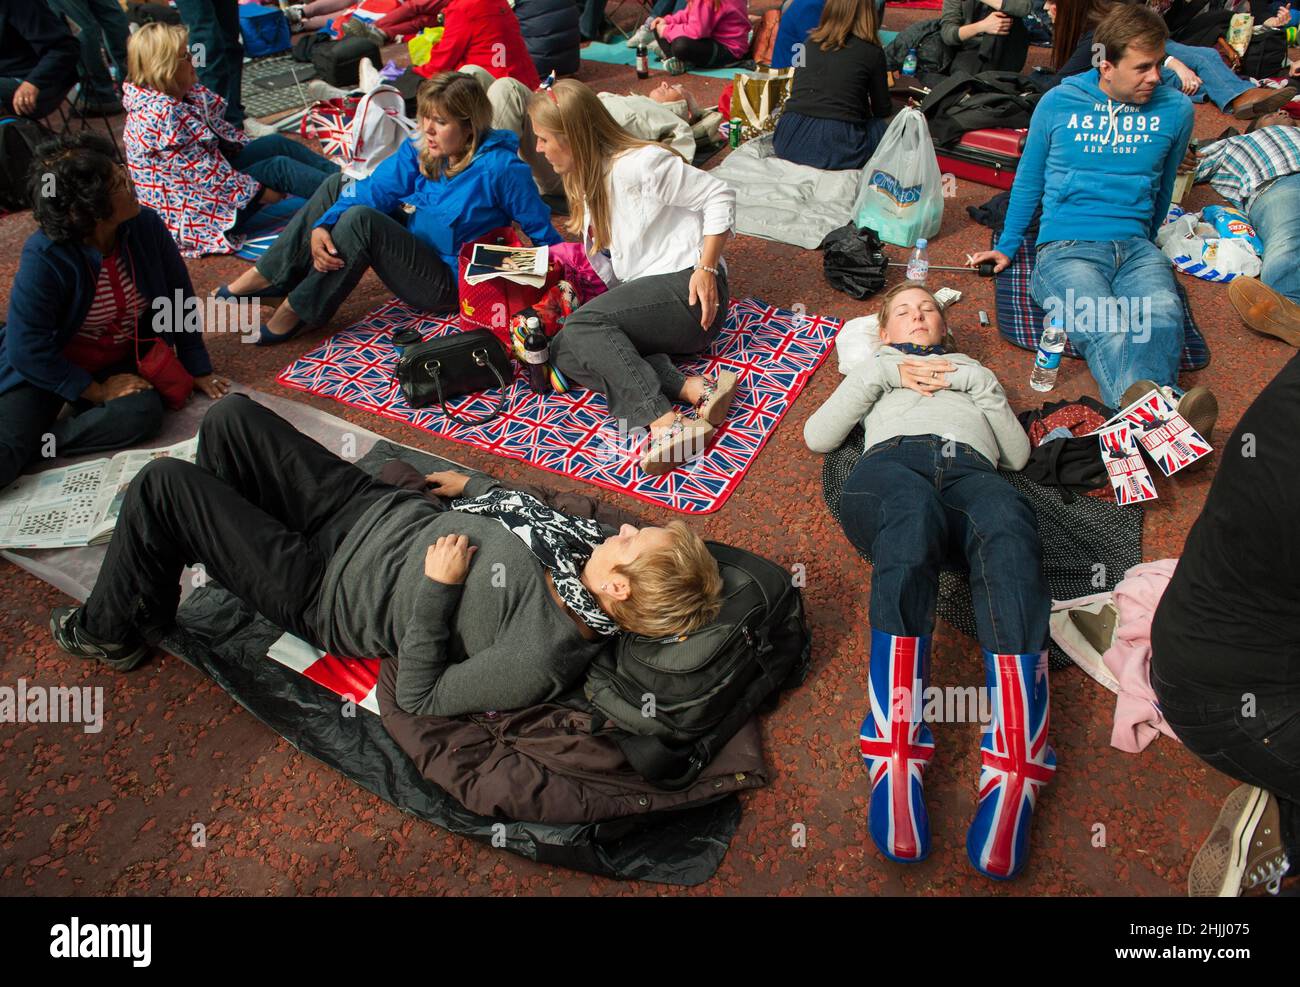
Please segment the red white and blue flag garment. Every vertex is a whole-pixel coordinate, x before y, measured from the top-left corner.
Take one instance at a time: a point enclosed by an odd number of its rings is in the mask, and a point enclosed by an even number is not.
[[[968,855],[974,868],[995,879],[1010,879],[1020,872],[1027,858],[1031,820],[1037,793],[1050,781],[1056,769],[1056,755],[1048,742],[1049,714],[1049,693],[1047,651],[1029,654],[998,654],[983,652],[993,720],[987,727],[981,747],[980,801],[967,838]]]
[[[872,629],[869,679],[871,708],[860,729],[860,749],[872,781],[867,823],[872,840],[884,856],[901,863],[924,860],[930,849],[930,832],[923,790],[923,773],[935,750],[930,728],[920,720],[924,691],[929,679],[930,637],[896,636]]]
[[[232,252],[240,247],[243,238],[226,234],[237,220],[239,210],[251,203],[262,187],[253,177],[236,170],[222,152],[222,142],[242,148],[252,139],[224,119],[225,100],[198,83],[182,99],[128,82],[123,85],[123,103],[127,113],[123,136],[128,166],[140,202],[158,212],[186,259],[208,254]]]

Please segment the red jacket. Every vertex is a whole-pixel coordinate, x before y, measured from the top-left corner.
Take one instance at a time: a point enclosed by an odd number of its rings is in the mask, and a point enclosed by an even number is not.
[[[444,11],[444,34],[440,42],[433,48],[430,60],[423,65],[415,67],[414,71],[426,77],[445,71],[454,71],[467,64],[479,65],[497,78],[511,76],[535,90],[541,82],[525,44],[517,19],[506,0],[451,0]]]

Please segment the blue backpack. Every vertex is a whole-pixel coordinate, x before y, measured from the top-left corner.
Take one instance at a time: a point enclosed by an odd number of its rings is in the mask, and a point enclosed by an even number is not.
[[[239,8],[240,27],[246,57],[253,58],[276,54],[289,50],[291,46],[289,23],[281,10],[252,3],[240,3]]]

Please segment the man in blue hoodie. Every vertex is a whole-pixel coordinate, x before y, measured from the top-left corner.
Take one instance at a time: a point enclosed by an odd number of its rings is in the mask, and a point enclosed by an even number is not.
[[[998,272],[1010,265],[1041,203],[1037,257],[1030,287],[1035,301],[1066,330],[1069,340],[1087,362],[1106,404],[1120,408],[1132,384],[1176,385],[1183,340],[1183,308],[1170,263],[1152,241],[1168,212],[1174,180],[1193,129],[1193,108],[1186,95],[1160,83],[1167,27],[1149,7],[1120,5],[1098,25],[1094,37],[1099,67],[1068,79],[1044,96],[1036,108],[1012,192],[1004,229],[993,250],[973,255],[972,263],[992,259]],[[1208,391],[1199,387],[1185,414],[1198,405],[1201,416],[1191,424],[1211,428],[1218,409]]]

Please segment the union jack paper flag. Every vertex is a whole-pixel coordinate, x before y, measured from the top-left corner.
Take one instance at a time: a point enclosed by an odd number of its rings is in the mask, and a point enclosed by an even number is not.
[[[1118,417],[1131,425],[1138,441],[1166,476],[1170,476],[1211,452],[1210,444],[1175,410],[1173,405],[1161,392],[1153,390],[1121,412]]]
[[[740,383],[728,417],[706,454],[661,477],[646,476],[639,467],[645,436],[630,435],[609,415],[604,395],[576,387],[563,394],[535,395],[520,374],[506,390],[503,415],[483,426],[452,423],[438,408],[413,409],[406,404],[395,380],[396,353],[390,341],[395,332],[414,327],[427,338],[459,330],[456,320],[423,314],[393,299],[354,326],[338,333],[282,371],[276,379],[286,387],[324,396],[460,443],[691,515],[720,509],[803,388],[828,354],[841,324],[839,320],[795,313],[747,299],[732,302],[727,324],[710,351],[681,363],[683,373],[713,375],[722,368],[737,372]],[[461,417],[480,417],[494,409],[499,390],[469,394],[448,404],[451,411]]]
[[[380,714],[376,692],[380,666],[380,659],[360,659],[340,657],[321,651],[296,636],[285,633],[269,649],[267,656],[344,698],[350,697],[358,707],[376,715]]]
[[[1158,497],[1153,480],[1143,461],[1133,430],[1126,420],[1098,431],[1102,458],[1118,503],[1123,506],[1154,500]]]

